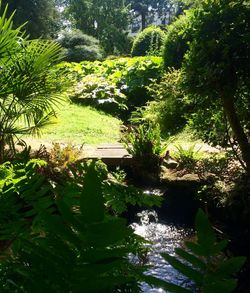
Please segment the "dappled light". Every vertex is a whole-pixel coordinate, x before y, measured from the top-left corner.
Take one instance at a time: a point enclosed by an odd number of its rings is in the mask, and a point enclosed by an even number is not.
[[[0,0],[0,292],[31,293],[35,292],[134,293],[248,293],[250,289],[250,115],[250,77],[250,6],[248,1],[242,0],[32,0],[20,1]]]

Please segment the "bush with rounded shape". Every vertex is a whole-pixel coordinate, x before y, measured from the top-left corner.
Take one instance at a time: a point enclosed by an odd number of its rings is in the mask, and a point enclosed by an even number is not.
[[[131,54],[133,56],[138,56],[155,55],[157,56],[161,55],[161,49],[165,35],[165,34],[160,28],[151,26],[145,29],[141,32],[138,34],[133,43]]]
[[[80,62],[84,60],[92,61],[99,60],[102,58],[102,55],[98,46],[94,46],[78,45],[73,48],[65,49],[66,57],[66,61],[71,62]]]
[[[87,35],[83,33],[79,30],[74,30],[70,31],[64,31],[60,39],[58,40],[59,42],[65,50],[65,61],[72,62],[80,62],[84,60],[92,61],[101,59],[103,56],[102,48],[101,48],[98,40],[91,36]]]
[[[188,30],[189,22],[189,15],[188,11],[185,15],[181,15],[176,21],[169,25],[164,42],[163,49],[164,68],[172,67],[176,69],[180,69],[185,54],[188,49],[188,42],[191,41],[192,37]]]
[[[160,125],[163,135],[174,134],[183,129],[187,122],[186,118],[186,114],[190,112],[189,106],[187,102],[187,98],[184,93],[181,87],[180,82],[180,70],[174,70],[167,73],[161,78],[160,82],[158,81],[153,82],[148,88],[149,93],[155,100],[148,102],[143,111],[143,115],[145,119],[153,122]]]
[[[249,104],[249,94],[247,100],[244,99],[245,94],[239,96],[239,93],[245,92],[249,92],[250,68],[249,55],[250,49],[249,34],[250,12],[250,7],[248,2],[243,0],[211,0],[209,1],[202,1],[202,6],[192,12],[190,20],[190,28],[192,32],[193,39],[189,46],[189,50],[185,56],[185,61],[182,65],[183,75],[183,84],[187,92],[199,98],[200,103],[207,99],[221,103],[221,109],[224,113],[233,134],[233,138],[237,141],[247,173],[250,177],[250,147],[248,130],[245,125],[249,120],[249,114],[242,112],[242,106],[238,107],[239,100],[242,101],[240,105]]]

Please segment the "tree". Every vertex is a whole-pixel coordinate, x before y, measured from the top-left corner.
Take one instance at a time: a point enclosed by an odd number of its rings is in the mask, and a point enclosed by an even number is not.
[[[6,18],[7,10],[5,9],[3,14],[0,18],[0,61],[1,65],[0,86],[0,161],[3,162],[5,146],[8,145],[10,151],[15,152],[14,138],[23,134],[34,134],[38,132],[39,128],[48,123],[49,119],[54,113],[54,106],[57,101],[61,99],[60,91],[62,87],[60,78],[64,73],[56,71],[54,66],[61,58],[61,49],[59,45],[50,41],[33,40],[29,41],[21,31],[22,27],[13,29],[12,24],[13,15]]]
[[[95,37],[99,40],[107,53],[112,53],[116,51],[122,52],[126,49],[127,39],[128,13],[127,7],[124,4],[124,0],[92,0],[88,1],[84,0],[70,0],[68,4],[66,11],[68,15],[72,19],[74,26],[82,31],[87,34]]]
[[[15,28],[26,22],[28,22],[25,28],[31,39],[40,38],[38,37],[49,38],[54,38],[56,35],[60,25],[59,18],[59,12],[57,9],[58,0],[24,0],[26,1],[18,0],[11,0],[13,1],[6,0],[2,0],[3,8],[8,4],[9,15],[16,11],[15,16],[13,20]]]
[[[250,26],[250,6],[245,0],[208,0],[202,2],[201,6],[193,10],[190,21],[193,39],[187,52],[183,64],[183,73],[184,83],[188,91],[201,99],[215,101],[219,98],[226,117],[241,151],[242,157],[245,163],[248,174],[250,174],[250,146],[247,133],[247,122],[246,117],[242,117],[242,110],[236,106],[239,99],[245,99],[245,105],[250,105],[249,100],[249,95],[243,94],[249,92],[250,62],[249,58],[250,50],[249,34]]]
[[[87,35],[83,33],[79,30],[75,29],[75,30],[66,31],[62,32],[61,36],[58,40],[60,44],[61,44],[65,51],[65,56],[64,60],[70,62],[80,62],[84,60],[94,61],[102,58],[103,51],[97,39],[91,36]]]
[[[145,29],[148,25],[152,24],[155,17],[155,16],[159,19],[161,19],[163,25],[164,25],[170,22],[172,18],[176,11],[176,6],[174,0],[126,0],[126,4],[130,5],[131,10],[132,22],[139,16],[141,24],[140,23],[141,30]]]

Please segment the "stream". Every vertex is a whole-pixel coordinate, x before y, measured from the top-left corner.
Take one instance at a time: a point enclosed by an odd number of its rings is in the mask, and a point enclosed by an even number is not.
[[[192,282],[176,270],[170,265],[161,257],[160,253],[165,252],[171,255],[174,255],[174,250],[176,247],[180,247],[184,239],[189,237],[193,234],[193,230],[189,228],[184,228],[169,224],[158,220],[157,212],[153,211],[145,210],[138,214],[139,218],[140,218],[140,222],[131,224],[131,225],[135,231],[135,233],[143,237],[151,242],[149,246],[151,249],[148,255],[148,262],[152,267],[147,271],[147,275],[148,274],[183,287],[190,289],[194,288]],[[146,284],[142,283],[142,289],[144,293],[160,293],[167,292],[162,289],[152,288]]]
[[[196,292],[193,282],[176,270],[161,257],[160,253],[165,252],[171,255],[175,255],[174,249],[183,245],[183,241],[193,236],[194,232],[193,229],[187,226],[182,223],[180,224],[168,218],[168,213],[163,216],[162,209],[158,210],[144,210],[138,213],[137,212],[138,221],[133,222],[130,226],[134,229],[135,233],[150,241],[148,245],[150,249],[147,258],[147,263],[152,267],[145,273],[175,284]],[[143,282],[142,287],[143,293],[163,293],[167,291],[162,289],[152,288]],[[161,193],[157,191],[157,195]]]

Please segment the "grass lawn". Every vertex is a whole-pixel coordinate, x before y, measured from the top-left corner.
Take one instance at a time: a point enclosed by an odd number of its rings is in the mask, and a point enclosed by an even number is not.
[[[49,146],[54,142],[76,145],[89,144],[94,145],[104,143],[117,143],[120,137],[119,130],[122,122],[118,119],[104,113],[93,108],[65,102],[58,110],[58,115],[54,119],[52,124],[46,126],[42,131],[41,137],[37,138],[29,136],[24,137],[25,142],[34,148],[38,149],[41,144]],[[191,132],[185,129],[185,130],[169,139],[167,143],[169,144],[168,149],[175,151],[175,145],[181,145],[185,148],[195,145],[197,149],[202,149],[209,152],[212,148],[209,145],[205,144],[200,140],[198,140],[193,137]]]
[[[57,142],[76,145],[87,144],[113,143],[119,141],[119,132],[121,121],[111,116],[90,107],[66,103],[59,107],[57,118],[52,121],[54,123],[45,127],[42,131],[42,136],[39,138],[26,137],[24,138],[27,143],[34,146],[39,146],[41,143],[46,145],[47,143]]]

